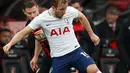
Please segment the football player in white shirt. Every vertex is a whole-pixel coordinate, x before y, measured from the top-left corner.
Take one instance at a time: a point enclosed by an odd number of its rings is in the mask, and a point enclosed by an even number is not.
[[[11,47],[11,46],[15,44],[19,41],[26,35],[32,31],[38,28],[39,27],[41,27],[45,33],[46,36],[50,46],[51,51],[52,63],[52,67],[50,71],[50,73],[68,73],[70,69],[70,67],[74,67],[80,71],[82,73],[101,73],[101,72],[97,67],[95,63],[90,56],[83,51],[80,46],[75,36],[73,28],[72,22],[74,18],[79,18],[80,22],[81,22],[88,33],[91,39],[95,45],[98,45],[100,41],[99,37],[96,35],[94,33],[87,19],[81,12],[77,10],[72,7],[68,6],[68,0],[52,0],[52,7],[48,10],[45,11],[38,16],[39,17],[34,18],[32,22],[22,30],[16,34],[8,44],[3,47],[4,52],[8,54],[9,54],[9,50]]]

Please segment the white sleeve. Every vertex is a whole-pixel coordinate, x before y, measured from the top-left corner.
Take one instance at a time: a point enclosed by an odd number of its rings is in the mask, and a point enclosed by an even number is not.
[[[29,23],[29,25],[28,26],[32,28],[34,30],[38,28],[38,26],[39,28],[42,23],[42,20],[40,18],[36,17]]]
[[[71,7],[71,10],[74,18],[78,18],[78,10],[73,7]]]

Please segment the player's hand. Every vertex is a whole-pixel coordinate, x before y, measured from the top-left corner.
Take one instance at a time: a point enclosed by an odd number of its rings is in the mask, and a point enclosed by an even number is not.
[[[9,44],[6,44],[3,48],[3,49],[6,54],[9,54],[10,53],[9,50],[11,48],[11,44],[7,43]]]
[[[30,63],[31,68],[34,72],[35,71],[39,69],[37,64],[38,60],[38,57],[33,57],[33,58]]]
[[[43,41],[46,37],[42,29],[39,30],[34,33],[35,37],[38,41]]]
[[[99,37],[95,34],[94,33],[91,37],[90,35],[92,42],[93,40],[94,45],[97,45],[101,42],[100,41]]]

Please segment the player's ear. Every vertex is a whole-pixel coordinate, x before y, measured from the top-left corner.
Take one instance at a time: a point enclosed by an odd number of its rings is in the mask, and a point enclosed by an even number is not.
[[[37,8],[40,9],[40,6],[36,5]]]
[[[80,7],[80,11],[82,12],[83,11],[83,7]]]
[[[24,9],[22,10],[24,14],[26,14],[25,10]]]
[[[57,10],[56,9],[53,5],[52,8],[53,10]]]
[[[27,17],[27,14],[25,10],[23,10],[23,12]]]

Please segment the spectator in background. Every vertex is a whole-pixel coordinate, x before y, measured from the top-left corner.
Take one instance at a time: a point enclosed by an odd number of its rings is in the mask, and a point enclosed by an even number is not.
[[[5,28],[1,29],[0,30],[0,73],[2,73],[3,69],[2,68],[1,60],[4,55],[4,53],[2,49],[3,45],[4,47],[6,43],[7,44],[11,39],[11,34],[12,36],[11,32],[12,33],[9,29]]]
[[[3,29],[0,29],[0,46],[2,47],[10,41],[11,39],[12,34],[10,33],[12,33],[10,29],[5,28],[1,28]]]
[[[124,25],[122,25],[120,32],[117,38],[117,45],[119,50],[120,56],[120,63],[117,65],[119,65],[118,68],[118,72],[116,73],[130,73],[130,17],[129,20],[124,23]]]
[[[108,7],[108,9],[106,11],[106,17],[104,21],[96,26],[97,32],[101,40],[100,45],[101,43],[101,48],[105,47],[109,47],[108,46],[109,41],[116,40],[116,37],[119,31],[120,27],[122,23],[119,21],[118,20],[120,12],[116,7],[112,6]]]
[[[106,15],[105,20],[96,26],[96,29],[99,36],[101,40],[100,45],[100,50],[99,55],[101,59],[103,57],[103,53],[102,53],[104,48],[115,48],[117,53],[118,51],[117,50],[116,39],[117,35],[119,32],[120,28],[122,24],[118,19],[119,17],[120,11],[115,7],[112,6],[108,7],[106,11]],[[99,61],[99,66],[101,69],[101,67],[100,64],[101,65]]]

